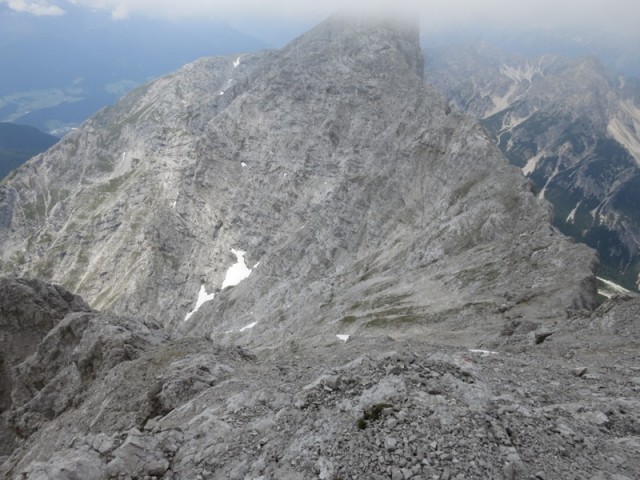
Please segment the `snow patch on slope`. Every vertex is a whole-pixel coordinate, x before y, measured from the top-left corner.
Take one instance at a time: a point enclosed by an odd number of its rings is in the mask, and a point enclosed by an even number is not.
[[[257,325],[257,322],[252,322],[239,330],[239,332],[241,332],[252,329],[253,328]]]
[[[232,253],[236,256],[237,262],[228,269],[224,280],[221,289],[231,286],[235,286],[245,279],[251,274],[252,270],[247,267],[244,259],[245,251],[232,249]],[[205,303],[213,299],[216,293],[207,294],[205,286],[201,284],[201,286],[196,304],[193,310],[186,315],[184,321],[186,321]],[[239,330],[242,331],[252,328],[256,323],[255,322]],[[259,262],[254,267],[254,268],[258,266]]]
[[[187,321],[194,313],[198,311],[201,306],[208,301],[212,300],[216,293],[207,294],[205,286],[201,285],[196,304],[193,310],[186,315],[184,321]]]
[[[230,286],[235,286],[245,279],[251,274],[252,270],[247,267],[244,259],[245,251],[232,249],[232,253],[236,256],[237,262],[228,269],[221,288],[224,289]]]
[[[468,352],[481,354],[482,357],[484,357],[492,355],[496,355],[499,353],[498,352],[480,349],[470,349]]]

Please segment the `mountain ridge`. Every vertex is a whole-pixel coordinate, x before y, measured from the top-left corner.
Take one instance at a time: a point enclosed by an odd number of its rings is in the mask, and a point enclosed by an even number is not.
[[[0,278],[0,311],[11,311],[12,320],[21,325],[34,325],[33,313],[38,311],[40,323],[51,322],[45,336],[22,353],[32,353],[14,366],[10,381],[13,404],[0,406],[0,474],[1,478],[102,480],[125,475],[208,479],[226,478],[329,479],[338,475],[361,479],[380,479],[461,476],[469,479],[528,477],[564,478],[574,475],[595,480],[631,480],[640,470],[637,441],[630,435],[638,429],[637,360],[638,331],[634,326],[640,307],[637,299],[616,297],[588,315],[569,318],[552,328],[533,329],[526,320],[508,325],[499,348],[493,350],[437,345],[428,338],[353,337],[346,342],[333,340],[308,349],[292,343],[278,349],[247,350],[202,338],[169,336],[158,323],[86,310],[81,300],[60,288],[38,282]],[[15,310],[16,293],[26,308]]]
[[[42,130],[62,136],[81,123],[98,110],[113,103],[135,87],[174,70],[186,63],[207,55],[224,54],[268,48],[268,44],[225,23],[194,19],[178,22],[156,18],[150,19],[138,16],[116,21],[105,11],[90,11],[69,4],[65,15],[54,17],[40,17],[11,12],[4,5],[0,17],[0,55],[4,60],[3,69],[11,74],[0,78],[0,119],[36,126]]]

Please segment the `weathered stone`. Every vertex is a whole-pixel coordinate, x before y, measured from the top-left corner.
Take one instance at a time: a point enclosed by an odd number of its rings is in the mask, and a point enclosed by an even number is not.
[[[515,480],[516,478],[517,468],[515,462],[509,462],[504,466],[503,470],[504,478],[507,480]]]
[[[534,332],[534,342],[537,346],[538,345],[542,343],[553,334],[553,330],[543,329],[538,331]]]
[[[394,467],[392,467],[391,474],[391,479],[394,480],[404,480],[405,477],[404,476],[400,468]]]
[[[573,369],[572,368],[571,372],[574,376],[579,377],[580,377],[584,376],[587,371],[587,367],[577,367]]]
[[[386,450],[391,451],[396,449],[397,441],[394,437],[392,437],[388,436],[384,438],[384,446]]]
[[[328,375],[323,378],[323,384],[333,390],[337,389],[339,386],[341,379],[338,375]]]
[[[607,425],[609,423],[609,419],[607,415],[602,412],[598,411],[590,411],[588,412],[580,413],[576,416],[584,421],[594,425],[601,426]]]
[[[399,375],[402,371],[401,367],[398,365],[390,365],[385,368],[385,373],[388,375]]]

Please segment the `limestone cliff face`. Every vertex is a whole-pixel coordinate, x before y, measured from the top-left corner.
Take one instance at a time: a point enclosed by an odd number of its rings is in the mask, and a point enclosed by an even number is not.
[[[565,233],[597,249],[600,255],[602,273],[629,288],[637,289],[640,270],[640,219],[636,200],[640,191],[640,85],[637,80],[617,77],[609,72],[594,58],[570,59],[552,55],[530,58],[506,53],[485,45],[437,49],[427,52],[427,80],[442,90],[456,108],[477,117],[495,137],[498,145],[513,164],[519,166],[532,181],[538,195],[547,199],[554,205],[554,223]]]
[[[487,335],[494,334],[504,317],[564,318],[566,309],[588,307],[592,303],[594,254],[583,246],[573,244],[551,227],[549,205],[535,198],[520,171],[508,163],[476,121],[451,112],[438,94],[424,84],[417,28],[388,21],[357,20],[333,17],[281,50],[221,58],[202,59],[129,94],[117,104],[101,112],[46,153],[30,161],[0,188],[0,236],[3,272],[37,275],[60,283],[83,296],[94,307],[118,313],[148,315],[185,333],[239,343],[278,344],[287,338],[313,338],[318,335],[368,333],[413,334],[483,324]],[[251,274],[237,285],[216,293],[236,259],[232,250],[246,252],[238,269]],[[186,322],[183,318],[194,309],[199,290],[207,300]]]

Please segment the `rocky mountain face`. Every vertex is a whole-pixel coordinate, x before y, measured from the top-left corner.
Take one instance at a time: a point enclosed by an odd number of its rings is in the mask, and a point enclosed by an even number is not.
[[[547,319],[565,318],[567,309],[589,308],[593,300],[593,253],[570,242],[551,227],[549,205],[534,198],[521,172],[509,165],[475,121],[450,112],[441,97],[425,84],[417,29],[395,21],[349,20],[336,16],[278,51],[231,57],[203,59],[133,92],[113,107],[104,110],[43,155],[36,157],[3,183],[0,193],[2,272],[31,275],[57,282],[80,294],[96,309],[151,318],[179,332],[254,345],[281,344],[283,339],[366,332],[413,334],[430,329],[448,331],[449,322],[459,328],[482,322],[491,339],[506,316],[530,314]],[[250,276],[238,284],[220,291],[231,267]],[[198,298],[206,303],[186,321]]]
[[[434,345],[428,336],[409,339],[357,336],[346,343],[336,340],[301,349],[292,344],[280,349],[245,350],[194,337],[170,338],[158,323],[71,308],[63,318],[56,321],[29,356],[16,364],[11,389],[12,404],[0,412],[0,421],[17,442],[0,460],[0,478],[12,479],[100,480],[105,479],[340,479],[533,479],[570,478],[632,480],[640,475],[640,435],[638,299],[615,297],[590,315],[573,317],[548,328],[533,330],[530,319],[508,324],[486,351]],[[19,291],[25,304],[59,308],[57,297],[72,298],[57,288],[7,279],[0,281],[0,308],[5,309]],[[13,318],[25,324],[34,310],[27,308]],[[1,430],[2,446],[6,446],[6,432]]]
[[[531,194],[529,184],[472,118],[451,112],[444,100],[424,82],[417,27],[394,21],[333,17],[279,51],[201,60],[136,91],[21,168],[0,189],[0,236],[3,272],[45,277],[83,294],[92,308],[60,287],[12,278],[0,280],[0,332],[3,347],[16,341],[14,331],[33,331],[20,352],[3,357],[0,441],[0,477],[11,479],[258,479],[262,480],[564,478],[631,480],[640,473],[637,299],[615,297],[594,312],[595,252],[569,240],[552,227],[549,204]]]
[[[638,289],[640,269],[640,217],[637,200],[640,194],[640,81],[612,76],[595,58],[569,59],[550,55],[531,58],[506,53],[485,45],[431,49],[426,53],[428,81],[443,91],[455,107],[478,118],[495,137],[498,145],[513,164],[519,166],[535,186],[536,193],[554,204],[554,223],[565,233],[597,249],[600,255],[602,274],[629,288]]]

